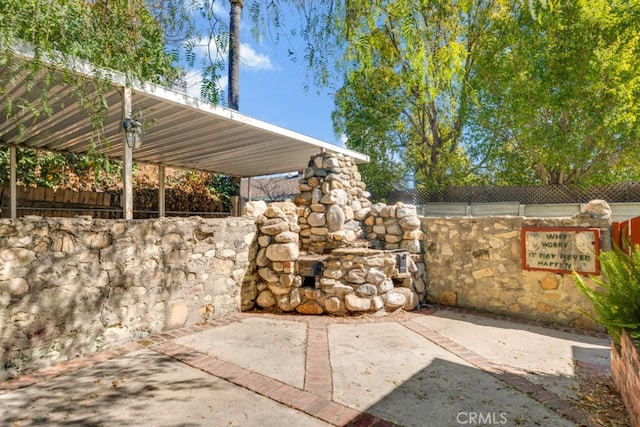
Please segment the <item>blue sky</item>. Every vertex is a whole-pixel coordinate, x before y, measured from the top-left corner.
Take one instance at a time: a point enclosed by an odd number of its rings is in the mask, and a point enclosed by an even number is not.
[[[331,121],[331,113],[333,109],[333,99],[326,89],[320,92],[307,79],[305,66],[302,61],[292,62],[288,54],[289,48],[302,58],[304,45],[301,40],[281,38],[277,45],[267,37],[262,41],[256,41],[251,34],[251,25],[248,10],[243,10],[242,19],[241,45],[240,96],[239,110],[244,114],[336,145],[344,145],[334,134]],[[229,11],[222,9],[228,7],[226,2],[219,2],[218,14],[228,21]],[[199,96],[199,85],[195,81],[189,89],[189,93],[194,96]],[[226,101],[226,68],[219,85],[225,92]],[[295,24],[294,17],[286,14],[285,19],[287,25]],[[305,91],[305,82],[309,88]]]

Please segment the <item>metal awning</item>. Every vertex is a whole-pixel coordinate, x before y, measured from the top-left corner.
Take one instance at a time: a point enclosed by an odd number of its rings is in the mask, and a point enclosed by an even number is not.
[[[134,114],[141,112],[145,133],[142,146],[132,151],[132,161],[174,167],[200,170],[239,177],[247,177],[295,171],[306,168],[311,155],[322,150],[351,156],[357,163],[369,162],[367,155],[249,117],[233,110],[208,104],[185,94],[150,83],[140,84],[132,83],[131,88],[131,110]],[[0,120],[0,143],[56,151],[83,153],[90,149],[92,126],[89,115],[80,109],[78,99],[73,93],[74,89],[59,79],[50,92],[55,96],[48,101],[53,107],[53,115],[38,115],[26,110],[20,121],[29,127],[21,133],[14,120]],[[111,158],[123,159],[122,107],[125,82],[124,76],[109,71],[111,85],[106,97],[108,111],[104,129],[106,143],[96,147]],[[9,96],[25,97],[37,105],[38,90],[27,91],[26,74],[21,74],[0,98],[0,105],[5,105]],[[79,60],[68,66],[77,74],[90,80],[95,75],[91,66]],[[18,53],[26,59],[33,57],[28,48],[20,48]],[[43,83],[44,71],[34,87]],[[1,74],[6,74],[6,69],[0,69]]]

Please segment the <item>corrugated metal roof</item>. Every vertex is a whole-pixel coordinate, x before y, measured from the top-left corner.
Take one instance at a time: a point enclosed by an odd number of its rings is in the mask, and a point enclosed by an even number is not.
[[[133,112],[141,111],[145,133],[142,146],[133,150],[133,161],[181,168],[194,169],[241,177],[248,177],[289,172],[306,168],[311,155],[323,150],[349,156],[359,163],[368,162],[367,155],[249,117],[233,110],[208,104],[185,94],[153,84],[131,84]],[[0,142],[34,148],[81,153],[88,151],[91,143],[92,125],[88,114],[80,109],[73,87],[61,82],[54,86],[48,103],[54,107],[53,114],[47,115],[24,111],[20,121],[29,127],[21,133],[14,119],[0,121]],[[113,72],[112,85],[106,96],[108,109],[104,132],[107,143],[96,147],[112,158],[121,159],[123,155],[122,142],[122,89],[125,78]],[[9,96],[24,96],[34,103],[38,98],[38,89],[27,92],[26,73],[20,75],[0,98],[0,105],[5,105]],[[88,78],[93,75],[91,67],[79,61],[72,66],[75,73]],[[45,77],[43,72],[35,83],[36,89]],[[5,74],[7,69],[0,69],[0,73]]]

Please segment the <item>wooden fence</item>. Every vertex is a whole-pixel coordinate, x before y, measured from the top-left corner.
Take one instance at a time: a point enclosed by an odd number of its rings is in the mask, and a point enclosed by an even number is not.
[[[120,195],[107,192],[97,192],[62,190],[55,190],[51,188],[33,187],[17,187],[17,216],[32,215],[37,215],[51,217],[72,217],[78,215],[90,215],[96,218],[117,218],[122,216],[120,205]],[[10,217],[10,188],[0,187],[2,204],[1,217],[6,218]]]
[[[47,217],[72,217],[80,215],[87,215],[95,218],[114,219],[122,218],[121,193],[78,191],[62,189],[55,190],[50,188],[34,187],[17,187],[17,216],[36,215]],[[166,216],[175,216],[227,217],[229,212],[220,211],[221,203],[208,203],[201,194],[185,194],[176,189],[167,189]],[[158,216],[157,198],[157,191],[142,190],[134,192],[134,218],[150,218]],[[0,187],[0,198],[2,202],[0,217],[7,218],[11,217],[10,206],[10,189],[5,187]]]

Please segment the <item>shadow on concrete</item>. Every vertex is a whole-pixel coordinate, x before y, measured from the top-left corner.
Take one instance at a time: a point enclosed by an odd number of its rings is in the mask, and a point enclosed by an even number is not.
[[[0,395],[3,425],[36,426],[53,426],[57,425],[90,427],[95,426],[148,425],[169,427],[177,425],[186,426],[201,426],[200,414],[210,411],[215,394],[226,386],[222,382],[178,363],[169,358],[146,350],[142,350],[121,358],[111,360],[41,383],[36,387],[26,387],[13,392]]]
[[[420,370],[409,379],[400,384],[390,393],[386,395],[364,410],[365,412],[398,425],[409,427],[472,426],[480,425],[529,426],[551,425],[560,426],[575,426],[576,424],[554,412],[541,403],[518,391],[481,370],[468,366],[441,359],[434,359],[432,363]]]

